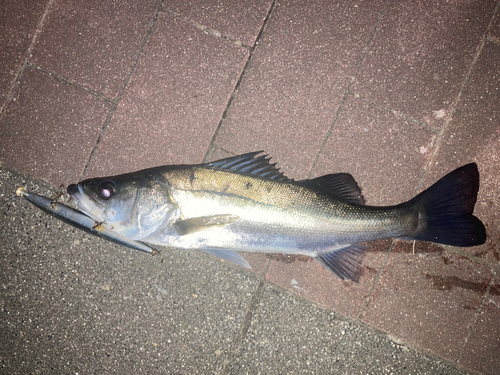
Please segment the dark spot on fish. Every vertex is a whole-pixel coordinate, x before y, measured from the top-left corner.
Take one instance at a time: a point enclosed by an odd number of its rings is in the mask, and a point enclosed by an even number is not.
[[[247,182],[245,186],[245,189],[248,190],[253,186],[251,182]]]
[[[192,187],[193,183],[197,180],[196,179],[194,172],[191,172],[190,177],[190,183]]]

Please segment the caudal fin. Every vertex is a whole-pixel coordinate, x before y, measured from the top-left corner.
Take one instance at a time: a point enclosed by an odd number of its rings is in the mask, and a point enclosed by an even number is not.
[[[432,186],[415,197],[411,202],[422,206],[427,218],[427,229],[419,235],[414,239],[456,246],[466,247],[483,244],[486,240],[486,234],[484,225],[473,213],[479,187],[479,172],[475,163],[471,163],[455,170],[442,178]]]

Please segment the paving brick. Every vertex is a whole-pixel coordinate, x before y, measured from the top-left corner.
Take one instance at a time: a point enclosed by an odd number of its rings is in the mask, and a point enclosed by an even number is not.
[[[204,33],[191,24],[162,12],[147,43],[129,84],[100,144],[88,174],[90,176],[117,174],[160,165],[192,163],[201,163],[239,76],[248,56],[247,50],[223,39]]]
[[[138,52],[139,48],[159,4],[159,0],[135,1],[131,0],[123,1],[112,0],[102,1],[97,0],[83,1],[71,0],[67,1],[55,0],[34,48],[33,53],[33,62],[110,97],[114,97],[118,94]]]
[[[27,51],[35,34],[37,26],[41,19],[49,0],[33,2],[28,0],[8,0],[2,2],[2,12],[0,16],[0,59],[1,63],[0,76],[0,109],[5,103],[6,98],[16,77],[20,70],[26,56]]]
[[[398,241],[384,270],[373,297],[363,318],[364,321],[404,341],[424,347],[452,361],[456,360],[467,336],[469,327],[473,322],[492,275],[492,271],[486,267],[433,244],[417,242],[414,255],[412,242]]]
[[[227,150],[238,154],[250,151],[263,149],[271,153],[281,165],[287,175],[294,178],[305,178],[310,170],[316,155],[335,117],[339,105],[376,23],[383,5],[383,1],[338,3],[321,1],[309,2],[280,1],[276,6],[241,83],[239,89],[216,140],[217,144]]]
[[[350,96],[347,101],[335,125],[314,172],[314,176],[337,172],[344,172],[351,173],[361,188],[367,204],[374,205],[388,205],[401,203],[413,197],[426,165],[433,152],[434,144],[437,135],[433,130],[417,124],[355,97]]]
[[[465,366],[475,369],[481,373],[495,375],[500,367],[500,358],[498,354],[500,346],[500,330],[498,323],[500,320],[500,285],[497,278],[491,287],[481,311],[477,316],[477,320],[465,346],[464,351],[461,356],[459,362]]]
[[[8,164],[57,186],[77,181],[82,172],[108,112],[111,106],[83,90],[72,85],[57,80],[45,74],[32,69],[24,71],[18,86],[2,117],[0,125],[0,159]]]
[[[334,275],[311,257],[300,255],[288,255],[276,254],[266,277],[270,281],[319,304],[355,319],[362,311],[376,276],[382,265],[390,244],[390,239],[369,243],[370,249],[363,262],[363,268],[359,283],[355,283],[349,280],[342,280]]]
[[[454,119],[445,133],[436,158],[426,181],[432,180],[439,176],[460,166],[472,162],[477,162],[480,174],[480,188],[476,205],[475,213],[484,223],[487,229],[488,240],[485,245],[468,249],[470,253],[485,259],[493,265],[500,261],[500,244],[498,240],[500,236],[500,178],[499,174],[500,156],[500,92],[500,46],[492,43],[487,43],[484,48],[471,76],[470,81],[464,91]]]
[[[247,2],[243,2],[236,0],[217,0],[203,1],[199,0],[195,1],[165,0],[163,3],[163,7],[168,10],[194,21],[201,25],[218,32],[225,36],[250,46],[254,44],[262,25],[271,5],[272,1],[268,0],[262,0]]]
[[[449,116],[450,106],[454,103],[484,35],[496,5],[496,1],[472,2],[465,0],[449,3],[436,0],[431,2],[391,2],[370,47],[354,88],[355,92],[387,107],[426,122],[433,127],[440,128]]]

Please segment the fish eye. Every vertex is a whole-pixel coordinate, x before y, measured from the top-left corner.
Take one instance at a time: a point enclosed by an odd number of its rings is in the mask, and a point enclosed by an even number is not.
[[[97,190],[99,197],[105,200],[107,200],[111,198],[116,192],[116,185],[111,181],[106,181],[104,182],[103,182],[99,185]]]

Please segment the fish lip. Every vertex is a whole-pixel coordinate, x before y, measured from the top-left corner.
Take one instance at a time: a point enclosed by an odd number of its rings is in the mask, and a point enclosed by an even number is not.
[[[80,184],[72,184],[67,187],[67,192],[75,201],[77,205],[79,210],[94,220],[99,223],[103,223],[106,219],[104,211],[98,203],[93,201],[86,197],[84,193]]]

